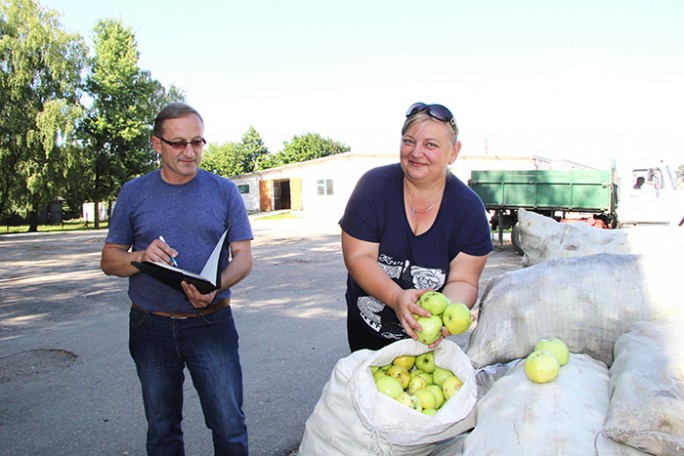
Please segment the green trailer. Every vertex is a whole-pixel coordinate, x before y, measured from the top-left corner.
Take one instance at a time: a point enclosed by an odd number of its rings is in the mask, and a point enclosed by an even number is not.
[[[478,170],[472,171],[469,186],[479,195],[488,211],[494,212],[490,221],[493,231],[498,230],[501,241],[503,229],[514,229],[517,222],[517,211],[521,208],[548,216],[560,221],[568,220],[568,216],[572,214],[571,221],[581,220],[590,221],[593,225],[608,228],[615,228],[617,224],[618,183],[615,171],[592,170]]]

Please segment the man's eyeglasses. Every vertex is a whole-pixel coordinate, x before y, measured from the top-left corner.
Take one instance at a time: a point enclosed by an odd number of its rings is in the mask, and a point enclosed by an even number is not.
[[[411,105],[406,114],[407,118],[412,116],[420,112],[425,111],[432,117],[441,121],[450,123],[455,130],[456,125],[454,117],[450,110],[444,106],[439,104],[427,104],[420,102],[418,102]]]
[[[177,151],[181,151],[185,150],[188,144],[191,145],[193,150],[197,150],[202,149],[206,142],[204,138],[188,141],[181,140],[177,141],[169,141],[160,136],[158,138],[162,141],[170,146]]]

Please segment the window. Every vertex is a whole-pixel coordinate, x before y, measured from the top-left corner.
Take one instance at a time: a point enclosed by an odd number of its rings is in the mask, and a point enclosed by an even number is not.
[[[317,193],[319,196],[332,195],[333,193],[333,179],[321,179],[317,181]]]
[[[248,194],[249,192],[249,184],[241,184],[237,186],[241,194]]]

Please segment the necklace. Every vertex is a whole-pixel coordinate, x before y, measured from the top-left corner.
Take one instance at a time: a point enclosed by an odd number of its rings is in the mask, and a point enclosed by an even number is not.
[[[411,216],[415,218],[416,214],[420,214],[428,212],[434,208],[440,200],[441,198],[441,194],[438,198],[434,203],[425,209],[421,210],[416,209],[412,200],[408,187],[407,188],[405,184],[406,191],[411,208]]]

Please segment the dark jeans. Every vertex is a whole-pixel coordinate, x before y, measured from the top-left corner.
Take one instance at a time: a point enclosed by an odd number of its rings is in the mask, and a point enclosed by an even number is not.
[[[135,309],[130,310],[130,326],[129,349],[136,366],[142,389],[145,412],[148,424],[147,439],[147,454],[161,456],[184,455],[183,434],[181,428],[183,397],[184,367],[187,367],[199,397],[207,427],[212,431],[215,455],[248,455],[248,438],[244,414],[242,410],[243,392],[241,367],[238,352],[238,337],[230,307],[205,316],[183,319],[174,319],[154,315]]]

